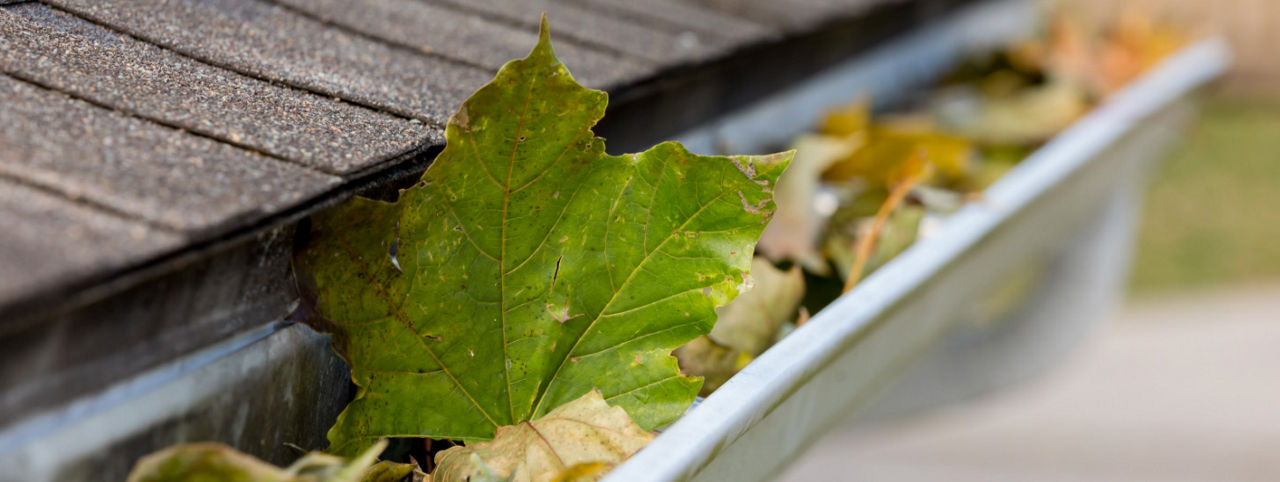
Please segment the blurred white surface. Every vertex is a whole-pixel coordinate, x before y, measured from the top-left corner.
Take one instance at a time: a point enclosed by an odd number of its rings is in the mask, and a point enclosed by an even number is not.
[[[877,481],[945,480],[950,481],[1119,481],[1148,480],[1179,481],[1280,481],[1280,284],[1138,302],[1127,307],[1100,337],[1078,352],[1063,367],[1040,380],[967,405],[868,429],[837,431],[816,444],[779,479],[785,481],[842,480]]]

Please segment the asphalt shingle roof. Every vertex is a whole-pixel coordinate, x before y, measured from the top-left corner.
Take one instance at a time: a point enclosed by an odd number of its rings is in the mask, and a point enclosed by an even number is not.
[[[179,53],[238,72],[370,106],[440,126],[445,123],[453,108],[491,78],[493,73],[462,61],[402,48],[342,29],[274,3],[261,0],[162,1],[156,0],[54,0],[49,3]]]
[[[340,180],[331,176],[85,102],[8,76],[0,76],[0,97],[6,100],[0,113],[0,174],[59,193],[71,200],[77,200],[136,217],[161,228],[194,236],[236,222],[247,222],[319,194]]]
[[[39,318],[42,307],[72,304],[76,301],[41,295],[47,288],[110,279],[217,243],[280,227],[363,186],[378,185],[426,165],[443,141],[442,128],[456,107],[508,60],[524,55],[534,43],[540,13],[550,16],[557,50],[581,82],[616,94],[605,133],[651,130],[657,137],[708,119],[739,103],[808,73],[853,50],[849,34],[821,37],[823,29],[843,28],[876,7],[910,5],[911,0],[303,0],[0,0],[0,217],[0,326],[16,318]],[[823,50],[805,51],[789,40],[812,37]],[[757,53],[778,65],[752,65]],[[912,17],[914,10],[901,8],[889,16]],[[38,238],[57,248],[34,249]],[[926,6],[965,0],[919,1]],[[892,30],[878,20],[869,30]],[[623,139],[610,145],[632,147]]]
[[[0,15],[0,65],[10,74],[89,101],[167,125],[183,129],[328,173],[347,174],[396,156],[425,142],[442,142],[442,133],[418,122],[286,86],[274,84],[204,63],[43,5],[27,4],[11,8],[12,15]]]
[[[281,4],[366,36],[418,51],[438,54],[451,59],[460,59],[494,72],[508,61],[526,55],[537,39],[536,28],[540,13],[532,13],[533,25],[522,19],[519,28],[513,28],[510,17],[491,17],[415,0],[279,0]],[[556,33],[556,52],[566,64],[572,66],[578,80],[594,88],[608,88],[654,72],[657,63],[645,59],[616,54],[610,50],[592,45],[559,41],[562,34]],[[561,18],[556,17],[557,32],[565,27]]]

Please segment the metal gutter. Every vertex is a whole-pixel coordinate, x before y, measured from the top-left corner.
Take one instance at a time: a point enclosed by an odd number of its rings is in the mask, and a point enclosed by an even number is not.
[[[285,442],[309,448],[323,446],[325,430],[345,405],[347,396],[332,396],[349,382],[347,367],[329,347],[331,339],[299,324],[277,321],[253,329],[113,385],[110,389],[74,400],[66,407],[55,407],[0,432],[0,482],[122,480],[138,458],[172,444],[189,441],[221,441],[283,466],[298,456]]]
[[[192,353],[187,356],[143,373],[117,384],[99,393],[77,399],[65,406],[30,416],[0,432],[0,454],[15,451],[47,434],[76,424],[85,419],[128,403],[145,394],[225,357],[270,335],[288,324],[282,322],[275,322],[258,327]]]
[[[1221,39],[1209,39],[1183,49],[1079,120],[987,190],[983,201],[966,206],[947,220],[936,236],[921,240],[756,360],[689,413],[665,430],[655,441],[607,476],[606,480],[759,480],[769,478],[811,443],[866,402],[944,334],[959,309],[1021,264],[1052,253],[1091,225],[1106,226],[1105,217],[1132,205],[1142,168],[1159,146],[1170,142],[1189,115],[1182,100],[1195,89],[1222,74],[1229,62],[1229,51]],[[727,122],[715,130],[720,134],[753,131]],[[1115,262],[1117,258],[1098,257],[1097,262]],[[1084,279],[1075,284],[1087,285],[1098,280]],[[775,125],[790,119],[774,117]]]
[[[775,151],[790,143],[796,134],[810,130],[826,109],[865,96],[871,99],[880,107],[895,102],[928,85],[962,59],[967,53],[991,50],[1013,39],[1027,37],[1033,32],[1041,12],[1041,2],[1033,0],[992,0],[973,4],[931,22],[920,25],[864,53],[852,57],[787,88],[777,91],[745,107],[673,137],[691,151],[705,155],[737,153],[761,154]]]

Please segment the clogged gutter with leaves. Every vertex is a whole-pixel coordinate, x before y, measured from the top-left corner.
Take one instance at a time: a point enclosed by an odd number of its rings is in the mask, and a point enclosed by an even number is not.
[[[1183,35],[1133,11],[1110,26],[1092,25],[1062,12],[1050,18],[1042,36],[1020,42],[1002,50],[974,55],[932,90],[908,100],[905,107],[873,118],[868,98],[829,110],[812,132],[797,137],[791,146],[797,154],[776,189],[778,213],[760,239],[753,270],[755,289],[720,310],[721,316],[713,331],[676,351],[684,373],[706,377],[702,392],[707,395],[798,325],[918,240],[933,235],[949,215],[968,201],[980,199],[982,191],[1025,157],[1106,97],[1186,43]]]
[[[671,142],[635,154],[609,155],[590,129],[604,116],[607,94],[580,86],[553,53],[545,18],[536,48],[526,58],[509,62],[448,121],[446,146],[420,180],[391,203],[360,198],[314,217],[309,240],[295,255],[295,272],[315,315],[312,325],[333,334],[334,347],[348,363],[358,392],[329,432],[329,454],[313,453],[282,470],[218,444],[188,444],[140,459],[131,481],[186,480],[197,473],[211,480],[293,481],[494,480],[595,480],[653,439],[652,430],[679,418],[699,394],[712,391],[804,318],[802,303],[816,310],[920,236],[923,218],[953,209],[1013,164],[1006,152],[1023,152],[1082,113],[1087,91],[1051,82],[1022,93],[1025,102],[983,104],[988,113],[962,119],[961,128],[905,115],[872,124],[865,102],[831,111],[818,132],[796,139],[796,151],[760,156],[698,156]],[[377,461],[387,438],[455,439],[466,444],[438,452],[431,475],[410,464]],[[983,140],[1009,117],[1028,113],[1046,127],[1029,133],[1022,124],[996,141]],[[835,196],[826,212],[816,207],[822,192]],[[1049,65],[1061,56],[1045,55],[1031,59]],[[991,82],[1027,87],[1005,76]]]

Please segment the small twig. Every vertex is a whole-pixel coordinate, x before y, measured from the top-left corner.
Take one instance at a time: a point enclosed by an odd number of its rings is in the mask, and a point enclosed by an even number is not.
[[[856,246],[854,263],[849,272],[842,292],[847,292],[857,285],[868,261],[872,250],[891,214],[902,202],[914,187],[930,173],[931,165],[925,164],[923,168],[918,170],[914,175],[909,175],[893,187],[885,201],[878,210],[875,216],[870,230],[859,238]],[[922,153],[917,153],[915,158],[907,162],[920,162],[924,160]]]

